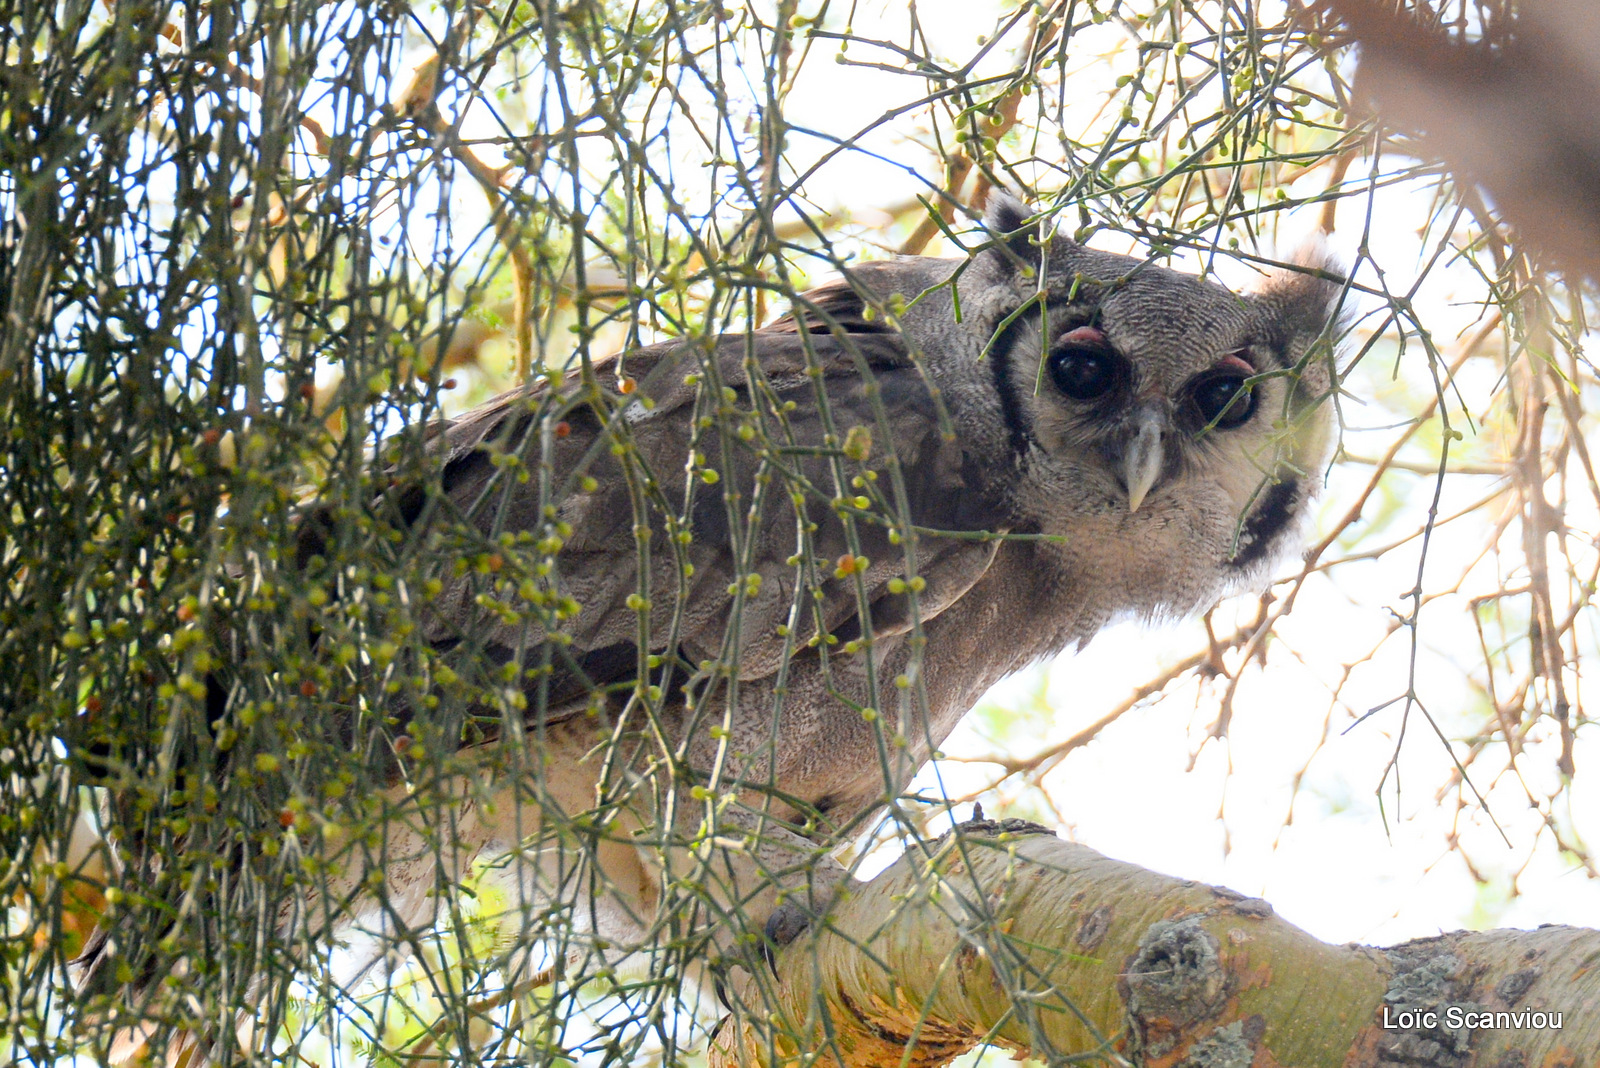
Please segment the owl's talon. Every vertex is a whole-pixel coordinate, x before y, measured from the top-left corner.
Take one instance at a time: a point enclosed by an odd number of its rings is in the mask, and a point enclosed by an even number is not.
[[[768,917],[764,930],[769,944],[781,947],[790,944],[811,926],[811,917],[803,910],[791,904],[779,904]]]

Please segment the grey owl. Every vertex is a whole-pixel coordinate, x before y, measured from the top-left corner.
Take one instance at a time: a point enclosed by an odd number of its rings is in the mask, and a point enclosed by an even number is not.
[[[452,878],[477,856],[509,856],[499,869],[529,909],[587,894],[565,922],[621,952],[647,943],[666,887],[700,886],[699,906],[766,923],[781,895],[803,913],[822,907],[839,870],[821,851],[885,809],[988,686],[1033,661],[1085,641],[1114,619],[1183,616],[1260,585],[1297,540],[1331,440],[1329,323],[1340,287],[1313,274],[1282,274],[1251,295],[1058,237],[1043,244],[1017,201],[995,194],[984,222],[992,242],[967,259],[908,258],[862,264],[797,300],[791,315],[752,333],[655,345],[555,383],[541,380],[426,432],[437,478],[395,483],[373,509],[430,551],[493,553],[496,566],[444,569],[421,636],[448,663],[477,735],[451,727],[447,744],[528,759],[435,791],[429,819],[393,822],[386,856],[347,862],[341,916],[285,911],[283,922],[385,931],[426,922],[441,865]],[[338,556],[335,516],[324,510],[301,528],[302,562]],[[423,702],[402,696],[379,751],[426,718]],[[388,884],[381,907],[361,904],[375,864]],[[402,756],[387,757],[395,804],[403,807]],[[791,915],[768,928],[781,941],[799,926]],[[426,846],[446,826],[448,849]],[[349,964],[351,979],[378,953]]]

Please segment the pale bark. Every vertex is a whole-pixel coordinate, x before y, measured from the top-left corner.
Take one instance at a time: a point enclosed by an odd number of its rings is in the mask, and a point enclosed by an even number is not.
[[[1549,926],[1533,931],[1458,932],[1389,948],[1326,945],[1277,917],[1267,902],[1119,863],[1018,821],[970,823],[926,853],[909,856],[838,904],[822,935],[802,938],[779,955],[775,974],[756,978],[770,989],[746,992],[745,1004],[775,1006],[759,1020],[737,1014],[724,1021],[713,1044],[712,1064],[935,1065],[985,1040],[1050,1061],[1102,1049],[1113,1062],[1192,1068],[1419,1066],[1423,1068],[1571,1068],[1600,1064],[1600,930]],[[1492,1011],[1561,1013],[1559,1028],[1532,1019],[1508,1020],[1504,1030],[1452,1025],[1476,1022],[1465,1014]]]

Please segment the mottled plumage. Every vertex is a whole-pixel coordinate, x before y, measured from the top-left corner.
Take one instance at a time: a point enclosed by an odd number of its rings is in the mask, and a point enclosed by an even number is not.
[[[590,729],[560,726],[591,706],[594,690],[639,677],[639,614],[627,600],[639,590],[637,524],[649,525],[649,654],[676,654],[649,674],[667,689],[660,718],[690,769],[722,788],[765,787],[777,794],[723,811],[735,829],[761,824],[757,859],[774,872],[813,852],[781,826],[847,826],[897,793],[989,685],[1032,661],[1088,639],[1115,618],[1182,616],[1261,583],[1295,538],[1328,446],[1328,358],[1307,359],[1327,323],[1339,287],[1308,274],[1281,275],[1246,297],[1199,279],[1055,239],[1039,286],[1040,247],[1016,202],[998,196],[987,221],[990,232],[1015,235],[969,261],[959,273],[960,322],[947,281],[964,261],[912,258],[859,265],[843,280],[802,297],[791,316],[751,335],[654,346],[595,370],[599,383],[630,376],[638,391],[610,396],[603,417],[570,379],[555,409],[540,385],[512,394],[439,428],[443,497],[488,533],[564,528],[552,584],[582,608],[563,624],[550,675],[526,686],[545,743],[576,759],[595,744]],[[470,574],[446,586],[429,637],[440,647],[460,640],[494,662],[536,663],[545,632],[474,607],[483,583]],[[497,449],[546,461],[550,479],[544,495],[491,462]],[[736,700],[704,668],[735,664]],[[716,483],[685,475],[686,458],[697,448]],[[583,776],[579,794],[560,800],[570,813],[595,803]],[[632,877],[654,892],[648,863]],[[626,464],[611,454],[619,441],[632,451]]]
[[[680,763],[675,818],[687,841],[708,811],[684,787],[695,782],[739,799],[719,810],[717,833],[748,846],[698,871],[720,873],[712,896],[735,903],[759,926],[774,906],[770,883],[813,886],[817,906],[839,870],[817,848],[892,799],[988,686],[1032,661],[1087,640],[1116,618],[1182,616],[1265,582],[1274,563],[1293,548],[1329,446],[1329,355],[1310,355],[1327,326],[1339,287],[1304,273],[1274,277],[1252,295],[1057,238],[1042,248],[1017,202],[997,195],[985,224],[1003,239],[966,261],[911,258],[855,266],[844,279],[800,298],[791,316],[751,334],[650,346],[551,389],[542,381],[429,430],[440,478],[426,487],[402,482],[386,498],[398,523],[420,537],[460,519],[492,545],[501,534],[527,532],[550,560],[538,591],[568,601],[564,618],[510,617],[481,600],[495,580],[473,570],[449,575],[425,617],[426,641],[467,664],[521,664],[522,735],[544,769],[531,805],[528,782],[498,781],[493,804],[463,804],[450,820],[454,850],[396,847],[390,886],[432,886],[437,865],[459,872],[474,855],[518,851],[504,872],[535,903],[564,894],[562,845],[529,846],[559,809],[570,817],[618,795],[619,835],[652,829],[662,794],[637,786],[644,767],[671,749]],[[665,865],[687,872],[689,855],[612,841],[584,846],[607,883],[573,925],[595,929],[620,950],[642,943]],[[394,891],[391,905],[407,924],[423,922],[434,901]],[[321,552],[331,518],[303,527],[301,558]],[[656,687],[650,728],[640,716],[639,673]],[[607,766],[605,740],[611,737],[643,739]]]

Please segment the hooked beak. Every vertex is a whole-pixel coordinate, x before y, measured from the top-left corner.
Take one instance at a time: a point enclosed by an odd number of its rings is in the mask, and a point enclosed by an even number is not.
[[[1128,494],[1129,513],[1136,512],[1157,480],[1164,465],[1162,434],[1167,420],[1157,406],[1143,406],[1136,417],[1136,433],[1128,445],[1123,460],[1123,478]]]

